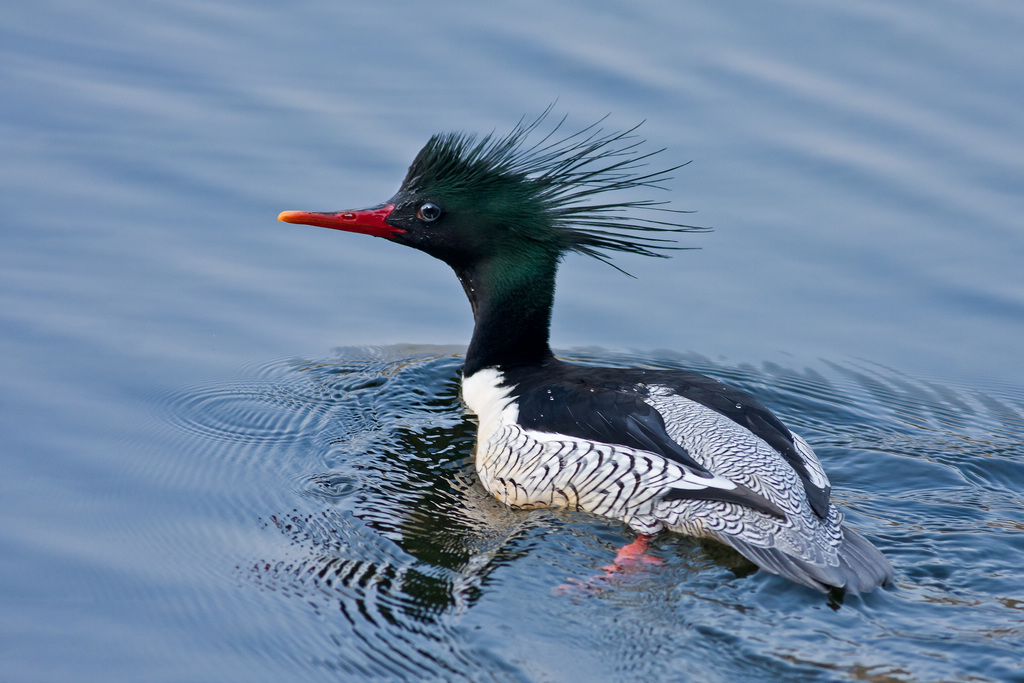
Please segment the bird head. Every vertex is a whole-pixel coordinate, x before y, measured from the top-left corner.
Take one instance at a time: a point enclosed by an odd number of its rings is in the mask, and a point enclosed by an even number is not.
[[[548,112],[530,122],[522,121],[505,137],[448,133],[433,136],[415,157],[398,192],[388,202],[366,209],[329,213],[284,211],[279,220],[374,235],[421,250],[444,261],[460,273],[498,263],[501,269],[530,270],[531,264],[553,267],[568,252],[580,252],[609,264],[614,251],[659,257],[676,248],[670,234],[705,230],[679,222],[681,211],[665,208],[664,203],[647,199],[618,199],[614,194],[639,188],[659,188],[679,166],[653,171],[648,168],[651,158],[663,150],[644,152],[634,129],[606,134],[599,122],[574,133],[563,133],[565,118],[545,133],[539,130]],[[638,218],[634,209],[657,213]]]

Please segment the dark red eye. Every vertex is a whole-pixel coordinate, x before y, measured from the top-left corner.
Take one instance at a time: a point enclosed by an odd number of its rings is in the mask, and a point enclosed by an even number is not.
[[[432,222],[438,219],[441,215],[442,211],[439,206],[431,202],[425,202],[418,208],[416,215],[418,219],[427,222]]]

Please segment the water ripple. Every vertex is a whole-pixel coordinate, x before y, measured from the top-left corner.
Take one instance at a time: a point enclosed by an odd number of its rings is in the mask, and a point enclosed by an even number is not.
[[[561,511],[515,512],[497,503],[476,481],[472,461],[475,425],[458,400],[459,353],[447,348],[387,347],[339,350],[327,360],[277,360],[244,371],[244,379],[209,387],[186,387],[167,398],[168,422],[193,439],[212,473],[225,466],[257,473],[268,492],[244,505],[265,538],[239,566],[243,583],[297,603],[326,635],[316,643],[284,638],[292,657],[343,677],[528,680],[569,677],[734,680],[741,678],[836,680],[865,677],[878,680],[1001,679],[1013,668],[1024,623],[1020,567],[1024,565],[1024,398],[1018,392],[956,387],[857,362],[829,362],[816,369],[732,366],[693,356],[574,350],[564,356],[583,363],[701,370],[755,393],[814,444],[834,482],[834,495],[852,524],[874,539],[896,566],[896,587],[830,606],[822,597],[751,569],[715,546],[666,533],[652,547],[664,564],[624,573],[583,594],[561,593],[558,586],[595,577],[632,534],[617,522]]]

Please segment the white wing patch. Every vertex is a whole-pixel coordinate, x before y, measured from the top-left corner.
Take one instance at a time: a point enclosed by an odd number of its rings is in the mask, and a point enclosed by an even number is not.
[[[797,452],[800,456],[808,472],[811,483],[821,489],[828,489],[830,486],[830,482],[820,462],[810,446],[802,437],[795,433],[791,432],[793,437]]]
[[[775,503],[785,503],[791,498],[788,505],[782,505],[785,510],[798,510],[803,499],[803,488],[795,471],[780,455],[763,440],[725,416],[701,404],[678,395],[672,389],[661,386],[651,386],[646,402],[662,415],[669,436],[689,452],[694,459],[709,470],[751,488]],[[784,495],[789,490],[793,495]]]
[[[784,458],[763,440],[718,412],[678,395],[668,387],[652,386],[646,401],[662,415],[670,436],[707,469],[752,489],[777,505],[787,513],[787,522],[780,526],[766,517],[733,504],[712,502],[700,505],[690,501],[676,502],[672,508],[660,511],[670,528],[697,535],[710,535],[724,540],[735,537],[756,546],[777,548],[798,557],[812,558],[814,562],[835,565],[836,550],[842,537],[840,527],[842,516],[834,505],[830,506],[828,518],[824,523],[817,519],[806,499],[802,483],[795,471]],[[827,481],[820,464],[808,445],[802,439],[797,441],[799,454],[806,461],[814,484]]]

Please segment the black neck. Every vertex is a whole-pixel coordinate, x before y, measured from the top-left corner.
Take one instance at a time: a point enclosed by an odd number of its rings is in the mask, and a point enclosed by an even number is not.
[[[457,273],[472,304],[475,322],[474,332],[467,352],[464,375],[469,376],[481,369],[489,367],[501,368],[541,363],[553,357],[549,345],[549,332],[554,293],[556,262],[523,269],[482,265]]]

